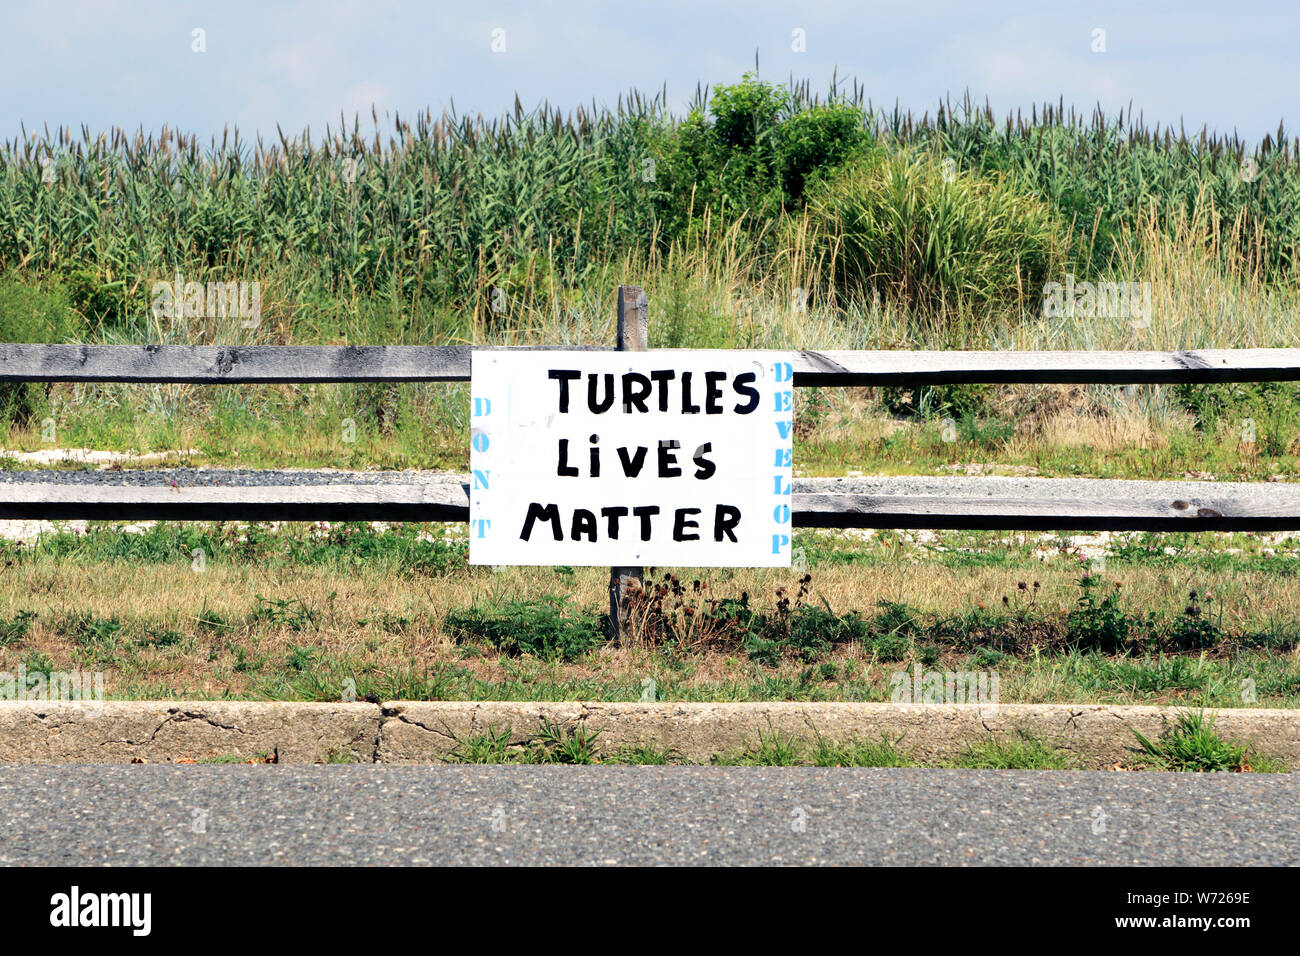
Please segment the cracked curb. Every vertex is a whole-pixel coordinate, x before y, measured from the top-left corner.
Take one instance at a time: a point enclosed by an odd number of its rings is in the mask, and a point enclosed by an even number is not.
[[[58,703],[0,701],[0,763],[102,763],[191,761],[219,757],[251,758],[259,754],[272,754],[278,762],[304,764],[337,760],[372,762],[379,743],[380,715],[378,706],[364,703],[304,704],[300,703],[125,701]]]
[[[0,705],[0,763],[159,763],[274,754],[278,763],[372,762],[406,764],[445,763],[462,742],[490,731],[508,731],[511,745],[524,745],[548,722],[570,731],[581,725],[598,733],[593,746],[605,756],[642,745],[668,751],[685,762],[706,763],[716,755],[736,754],[766,738],[792,738],[806,744],[897,739],[899,748],[924,763],[959,757],[972,744],[1027,734],[1076,754],[1080,766],[1098,768],[1131,763],[1136,743],[1134,729],[1152,738],[1165,734],[1185,708],[1080,704],[925,705],[880,703],[661,703],[392,701],[379,705],[364,703],[106,701],[99,705],[2,701]],[[1218,734],[1300,770],[1300,710],[1228,709],[1214,711]]]
[[[803,744],[879,741],[882,735],[897,740],[900,750],[925,763],[958,758],[973,744],[1028,735],[1075,754],[1081,767],[1102,769],[1132,762],[1136,752],[1135,730],[1154,740],[1166,733],[1186,708],[1079,704],[926,705],[882,703],[804,703],[385,702],[383,725],[376,760],[385,763],[433,763],[447,760],[461,741],[493,731],[508,731],[511,746],[528,742],[547,721],[570,731],[580,725],[600,732],[593,746],[605,756],[644,745],[671,752],[680,760],[707,764],[714,755],[736,755],[765,738],[795,739]],[[1300,770],[1300,710],[1262,709],[1224,709],[1213,712],[1220,737],[1249,744],[1257,753],[1285,762],[1291,770]]]

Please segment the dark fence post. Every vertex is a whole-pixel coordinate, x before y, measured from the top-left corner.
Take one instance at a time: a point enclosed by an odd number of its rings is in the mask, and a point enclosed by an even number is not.
[[[618,289],[617,316],[617,349],[621,351],[648,351],[648,301],[645,292],[638,286],[620,285]],[[612,567],[609,582],[610,609],[609,614],[610,637],[616,644],[621,642],[627,632],[628,592],[633,589],[643,589],[643,567]]]

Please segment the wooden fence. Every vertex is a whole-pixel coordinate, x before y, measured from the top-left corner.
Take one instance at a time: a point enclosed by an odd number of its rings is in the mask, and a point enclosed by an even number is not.
[[[1233,492],[1207,481],[1203,491],[1136,496],[1112,483],[1095,483],[1100,490],[1073,497],[993,494],[999,486],[991,481],[988,494],[866,495],[795,489],[792,516],[796,527],[1033,530],[1263,531],[1300,529],[1300,485],[1266,483]],[[470,380],[473,346],[113,346],[0,344],[0,381],[225,384],[367,382],[461,382]],[[0,518],[136,520],[321,520],[468,521],[469,485],[456,481],[372,484],[288,485],[161,487],[123,479],[94,483],[0,482]],[[1300,380],[1300,348],[1182,351],[796,351],[793,383],[799,387],[998,383],[1163,384]],[[648,349],[648,305],[640,287],[619,287],[617,349],[640,351]],[[611,569],[611,626],[622,618],[623,597],[642,572],[639,568]]]
[[[958,528],[1005,530],[1275,530],[1300,528],[1300,490],[1294,485],[1261,482],[1242,495],[1205,481],[1203,494],[1141,497],[1101,491],[1074,498],[982,495],[860,495],[796,490],[793,501],[794,524],[801,527]],[[365,382],[469,382],[473,346],[115,346],[0,344],[0,381],[227,384]],[[1161,384],[1300,380],[1300,348],[1184,351],[795,351],[794,384],[799,387],[906,385],[962,383],[1062,383]],[[0,482],[0,518],[90,519],[389,520],[468,521],[469,488],[461,482],[442,483],[151,487],[126,481],[90,483]],[[618,297],[618,348],[640,351],[648,348],[647,298],[638,287],[621,286]]]

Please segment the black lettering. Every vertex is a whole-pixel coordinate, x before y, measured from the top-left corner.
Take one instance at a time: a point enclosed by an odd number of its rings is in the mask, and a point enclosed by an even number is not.
[[[529,541],[535,521],[540,520],[549,521],[552,525],[554,540],[559,541],[563,540],[560,515],[557,505],[549,504],[544,507],[538,503],[530,503],[521,535],[522,540]]]
[[[733,382],[733,387],[737,394],[749,395],[749,401],[746,405],[737,404],[733,410],[738,414],[749,414],[756,410],[760,402],[760,394],[758,390],[747,383],[755,381],[757,377],[755,372],[739,374]]]
[[[709,479],[717,470],[716,464],[707,458],[706,454],[711,451],[712,444],[707,442],[697,448],[692,458],[697,467],[694,477],[701,480]]]
[[[652,390],[652,383],[645,375],[634,372],[629,372],[622,375],[623,400],[626,412],[630,412],[634,405],[639,412],[645,413],[649,411],[644,400],[649,396]]]
[[[628,508],[619,506],[620,507],[605,507],[601,509],[602,516],[606,517],[608,524],[608,537],[612,540],[618,540],[619,524],[620,519],[628,515]]]
[[[723,409],[720,403],[723,393],[720,383],[726,379],[727,373],[720,371],[707,371],[705,375],[706,383],[706,401],[705,410],[706,414],[722,414]]]
[[[590,477],[599,477],[601,473],[600,460],[600,449],[597,447],[593,447],[589,450],[590,472]],[[589,440],[595,446],[599,441],[599,435],[592,434]]]
[[[683,388],[682,395],[683,395],[682,410],[684,414],[694,414],[699,413],[700,407],[691,402],[691,384],[693,376],[692,372],[684,371],[681,375],[681,379]]]
[[[685,517],[692,514],[697,515],[702,510],[698,508],[678,508],[675,512],[675,518],[672,538],[676,541],[692,541],[699,540],[699,534],[686,534],[686,528],[698,528],[698,523]]]
[[[669,392],[668,383],[677,376],[675,370],[655,370],[650,373],[650,378],[654,381],[659,383],[658,400],[658,408],[660,412],[667,412],[669,403]]]
[[[679,477],[682,473],[681,467],[677,467],[677,459],[674,449],[680,447],[680,442],[674,441],[660,441],[658,448],[658,474],[660,478]]]
[[[557,475],[563,477],[578,476],[579,472],[577,468],[569,465],[567,461],[568,457],[568,439],[560,439],[558,442],[558,460]]]
[[[660,512],[659,506],[637,506],[632,509],[632,514],[641,519],[640,532],[640,540],[645,541],[649,541],[651,537],[652,525],[651,518]]]
[[[714,528],[714,541],[722,542],[724,534],[733,542],[738,542],[734,530],[741,520],[741,513],[738,507],[720,504],[716,506]]]
[[[597,541],[597,529],[596,518],[591,511],[584,509],[575,509],[572,522],[571,535],[572,540],[576,541],[580,540],[585,535],[588,541],[593,542]]]
[[[593,373],[588,376],[588,402],[589,408],[593,414],[600,414],[606,411],[612,406],[614,398],[614,377],[612,373],[608,373],[602,376]],[[596,396],[597,388],[597,382],[603,378],[605,388],[605,395],[603,401],[598,401]]]
[[[569,382],[580,377],[581,373],[577,370],[564,369],[548,371],[548,379],[558,381],[560,385],[558,409],[560,413],[567,413],[569,409]]]
[[[626,477],[634,478],[638,476],[644,465],[648,449],[644,446],[639,446],[633,456],[629,459],[626,447],[619,447],[618,454]]]

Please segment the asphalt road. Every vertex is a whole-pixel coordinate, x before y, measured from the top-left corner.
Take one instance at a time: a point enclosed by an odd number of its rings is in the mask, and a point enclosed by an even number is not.
[[[1063,865],[1300,864],[1300,776],[1212,775],[1066,771],[1046,772],[891,769],[447,766],[46,766],[0,766],[0,863],[13,864],[1041,864]]]

